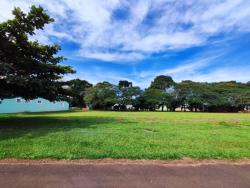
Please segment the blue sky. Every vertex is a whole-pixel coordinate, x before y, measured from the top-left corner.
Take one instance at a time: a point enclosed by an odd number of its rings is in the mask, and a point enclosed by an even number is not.
[[[55,18],[55,22],[45,27],[44,31],[37,31],[37,35],[31,38],[47,44],[58,43],[63,47],[60,54],[65,56],[68,60],[63,63],[71,66],[78,71],[73,75],[67,75],[65,79],[81,78],[94,83],[106,80],[115,83],[124,79],[132,81],[137,85],[144,88],[148,86],[154,77],[158,75],[171,75],[176,81],[187,80],[212,82],[234,80],[242,82],[250,81],[250,1],[246,0],[142,0],[135,1],[129,0],[54,0],[0,0],[0,22],[11,18],[11,10],[17,5],[27,12],[32,4],[43,6],[50,15]]]

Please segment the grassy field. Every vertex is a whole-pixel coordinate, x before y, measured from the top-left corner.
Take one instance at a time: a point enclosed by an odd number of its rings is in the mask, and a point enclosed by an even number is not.
[[[34,113],[18,114],[0,115],[0,158],[37,159],[47,158],[56,159],[80,159],[85,158],[89,159],[106,158],[150,159],[180,159],[186,157],[197,159],[239,159],[246,158],[250,159],[250,114],[199,113],[141,112],[59,112],[55,113]]]

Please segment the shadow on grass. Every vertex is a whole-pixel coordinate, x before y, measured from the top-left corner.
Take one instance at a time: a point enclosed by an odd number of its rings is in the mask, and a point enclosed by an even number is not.
[[[49,117],[8,117],[0,119],[0,141],[12,139],[26,136],[30,138],[34,138],[44,136],[51,133],[60,132],[65,132],[70,131],[73,129],[82,128],[80,129],[87,128],[96,129],[97,125],[115,123],[119,121],[115,118],[103,117],[86,117],[88,116],[80,117]]]

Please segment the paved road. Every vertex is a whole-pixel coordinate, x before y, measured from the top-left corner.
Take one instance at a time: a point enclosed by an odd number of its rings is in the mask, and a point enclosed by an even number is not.
[[[132,164],[106,164],[102,165],[88,164],[81,165],[77,164],[33,164],[29,165],[23,164],[0,164],[0,188],[10,188],[14,187],[23,188],[38,188],[42,187],[53,188],[83,187],[85,188],[106,187],[110,188],[115,187],[127,188],[134,187],[143,187],[141,188],[154,187],[188,188],[201,187],[214,188],[218,187],[229,188],[250,188],[250,165],[226,165],[220,164],[192,166],[192,165],[181,166],[175,165],[170,166],[147,164],[148,165]]]

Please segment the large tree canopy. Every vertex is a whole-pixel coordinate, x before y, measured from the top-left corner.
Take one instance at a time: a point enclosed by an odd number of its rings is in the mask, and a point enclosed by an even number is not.
[[[93,108],[96,109],[102,109],[104,110],[111,109],[111,108],[117,101],[117,96],[118,90],[117,86],[114,85],[108,82],[100,82],[102,83],[98,83],[93,87],[87,88],[86,91],[84,98],[84,99],[88,105],[89,104],[93,105]]]
[[[21,8],[15,8],[13,12],[14,19],[0,23],[0,94],[0,98],[13,97],[19,96],[29,100],[38,97],[42,97],[51,100],[57,100],[63,97],[65,93],[62,87],[64,83],[60,80],[64,74],[75,72],[68,66],[57,65],[65,59],[61,56],[55,56],[60,49],[60,46],[56,45],[45,45],[41,44],[37,41],[30,41],[28,37],[34,35],[36,30],[41,29],[47,24],[53,22],[53,20],[50,16],[46,14],[42,7],[38,7],[32,6],[28,14],[26,14],[19,9]]]
[[[170,76],[160,75],[161,76],[157,76],[151,83],[150,88],[154,89],[158,89],[164,91],[165,91],[169,88],[173,86],[175,85],[173,84],[175,84],[173,80]]]
[[[71,106],[76,107],[84,107],[85,103],[84,98],[87,87],[88,88],[92,87],[92,84],[91,84],[85,80],[75,79],[68,81],[67,84],[69,86],[68,91],[68,95],[69,95],[71,100],[70,101]]]
[[[126,110],[127,106],[127,105],[131,105],[135,107],[136,109],[138,97],[140,97],[142,90],[138,87],[134,87],[132,83],[132,82],[127,81],[125,80],[121,80],[120,82],[119,80],[118,89],[119,89],[117,98],[118,98],[117,102],[119,106],[116,107],[121,110]]]

